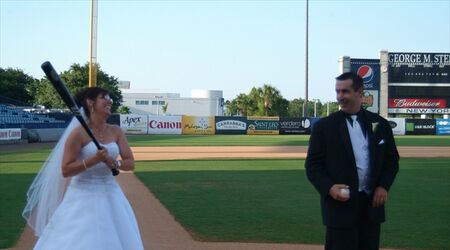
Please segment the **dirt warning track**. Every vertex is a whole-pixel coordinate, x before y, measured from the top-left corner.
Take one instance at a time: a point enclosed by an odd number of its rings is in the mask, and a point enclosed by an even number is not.
[[[136,160],[164,160],[187,159],[211,159],[234,158],[306,158],[307,151],[308,147],[306,146],[193,146],[189,147],[131,147]],[[428,157],[432,158],[439,157],[450,157],[450,147],[409,147],[403,146],[398,148],[401,157]]]

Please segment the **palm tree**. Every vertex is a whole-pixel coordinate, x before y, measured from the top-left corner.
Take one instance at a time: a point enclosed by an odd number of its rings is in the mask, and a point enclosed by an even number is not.
[[[225,114],[228,116],[231,116],[238,115],[239,111],[239,109],[237,105],[236,99],[234,99],[231,101],[227,100],[225,103],[226,110]]]
[[[262,96],[263,96],[262,89],[260,88],[253,87],[248,95],[252,103],[251,111],[250,111],[252,116],[253,115],[259,116],[264,115],[264,106]]]
[[[270,85],[266,84],[264,84],[261,90],[263,103],[264,109],[264,114],[267,116],[271,114],[273,114],[272,109],[273,106],[275,102],[282,98],[279,91],[275,88]]]
[[[165,103],[165,104],[161,106],[162,111],[164,115],[166,114],[168,107],[168,102]]]
[[[247,116],[251,107],[252,103],[249,97],[245,94],[241,93],[235,98],[236,102],[236,104],[242,116]]]

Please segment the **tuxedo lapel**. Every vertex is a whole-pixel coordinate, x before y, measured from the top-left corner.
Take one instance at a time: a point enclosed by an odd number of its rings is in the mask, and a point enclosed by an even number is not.
[[[368,132],[369,147],[371,166],[375,157],[374,156],[375,149],[376,143],[373,125],[376,121],[374,121],[372,117],[370,115],[366,110],[364,110],[364,114],[366,121],[366,125],[365,123],[367,134]]]
[[[365,121],[365,128],[369,137],[369,139],[371,139],[373,135],[372,123],[373,123],[372,117],[370,115],[366,110],[363,110],[363,114]]]

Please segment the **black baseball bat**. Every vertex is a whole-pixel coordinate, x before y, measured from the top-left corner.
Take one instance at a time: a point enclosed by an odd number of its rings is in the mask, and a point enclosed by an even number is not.
[[[97,140],[88,126],[81,113],[79,108],[74,99],[72,95],[50,62],[46,61],[40,66],[64,102],[68,107],[83,127],[98,149],[101,150],[102,148]],[[113,175],[116,176],[119,174],[119,170],[115,169],[111,169]]]

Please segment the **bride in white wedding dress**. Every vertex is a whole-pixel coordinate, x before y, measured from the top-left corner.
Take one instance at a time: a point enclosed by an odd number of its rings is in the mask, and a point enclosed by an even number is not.
[[[33,182],[28,192],[27,204],[23,212],[23,216],[39,238],[34,249],[57,250],[75,250],[79,249],[106,250],[138,250],[143,248],[139,230],[132,208],[111,173],[111,169],[134,170],[134,158],[125,136],[118,126],[106,124],[106,120],[111,113],[112,102],[106,90],[96,87],[86,89],[77,95],[88,117],[88,125],[104,149],[99,150],[77,121],[73,119]],[[116,160],[120,154],[121,161]]]

